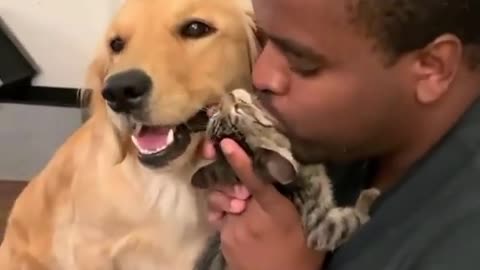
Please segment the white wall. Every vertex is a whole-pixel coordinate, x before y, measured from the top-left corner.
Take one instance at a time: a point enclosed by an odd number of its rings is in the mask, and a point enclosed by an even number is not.
[[[34,81],[34,85],[79,88],[83,86],[85,70],[98,41],[106,27],[109,20],[122,0],[0,0],[0,16],[40,68],[40,75]],[[79,109],[13,104],[0,104],[0,179],[15,180],[28,180],[42,168],[57,148],[81,123],[81,113]]]
[[[85,69],[99,39],[113,14],[123,0],[0,0],[0,15],[8,26],[23,45],[41,69],[41,75],[34,81],[35,85],[49,86],[70,87],[78,88],[83,86]]]
[[[81,114],[79,109],[75,108],[65,108],[42,106],[38,106],[15,104],[0,104],[0,147],[1,151],[0,160],[0,180],[28,180],[40,170],[48,161],[54,152],[74,130],[80,126],[81,122]]]

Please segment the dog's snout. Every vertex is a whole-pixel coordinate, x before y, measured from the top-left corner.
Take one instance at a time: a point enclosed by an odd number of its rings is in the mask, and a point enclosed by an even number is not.
[[[121,112],[129,112],[132,110],[139,109],[151,90],[152,86],[152,81],[146,73],[137,69],[121,72],[113,75],[107,79],[105,87],[102,92],[103,97],[114,111]]]

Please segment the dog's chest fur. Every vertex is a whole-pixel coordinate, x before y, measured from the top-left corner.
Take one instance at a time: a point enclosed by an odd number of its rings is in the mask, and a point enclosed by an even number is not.
[[[171,269],[191,269],[194,260],[210,233],[206,221],[204,193],[189,186],[189,180],[195,168],[187,169],[179,173],[171,173],[155,174],[146,170],[139,170],[142,173],[125,177],[126,172],[139,172],[121,165],[109,175],[91,178],[106,180],[90,190],[86,184],[77,187],[85,190],[77,192],[70,205],[66,205],[61,210],[64,214],[58,216],[55,225],[52,247],[59,269],[119,269],[156,269],[164,267]],[[77,180],[84,182],[88,174]],[[117,177],[122,173],[124,177]]]

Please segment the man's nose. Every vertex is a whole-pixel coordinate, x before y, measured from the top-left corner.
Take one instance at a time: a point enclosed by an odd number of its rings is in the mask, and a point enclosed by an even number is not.
[[[252,74],[254,87],[260,91],[267,91],[275,95],[284,95],[289,87],[289,71],[288,64],[285,58],[271,43],[267,43],[267,44],[258,57],[254,65]]]

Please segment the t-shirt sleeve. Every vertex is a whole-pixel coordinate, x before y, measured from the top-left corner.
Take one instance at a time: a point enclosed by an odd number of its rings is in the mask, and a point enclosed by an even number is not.
[[[447,230],[443,231],[442,234],[432,241],[428,247],[420,254],[412,265],[407,269],[412,270],[476,270],[480,269],[480,212],[460,220],[449,226]]]

